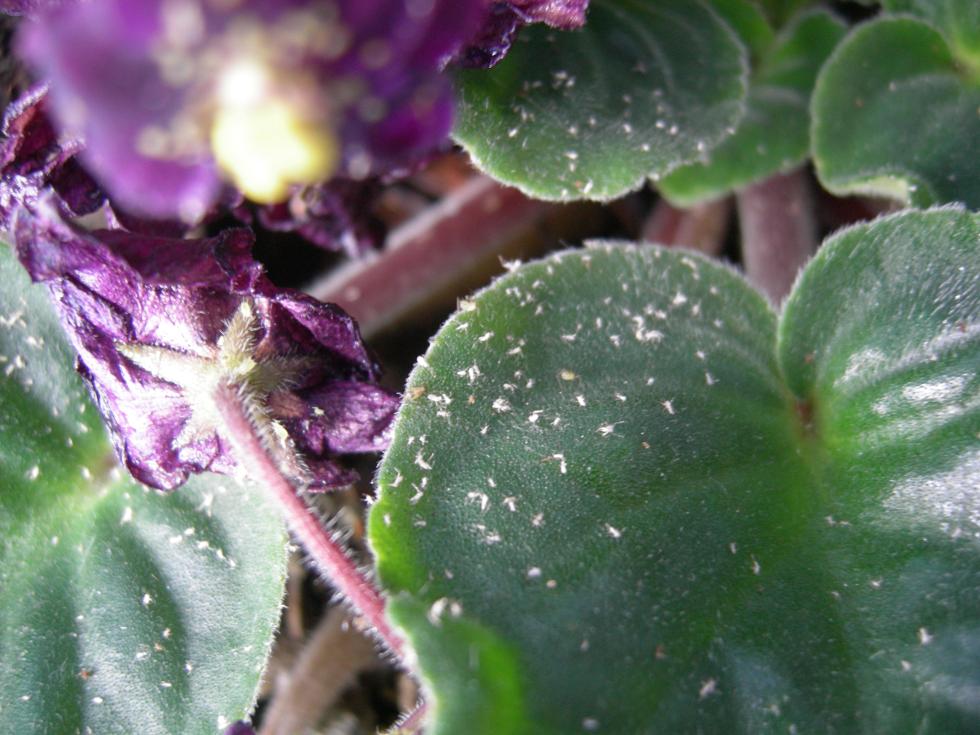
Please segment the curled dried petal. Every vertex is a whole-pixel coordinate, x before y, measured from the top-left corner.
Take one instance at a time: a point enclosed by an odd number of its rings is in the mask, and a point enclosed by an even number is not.
[[[398,399],[375,384],[380,370],[361,341],[355,322],[340,309],[299,292],[274,286],[251,256],[252,236],[247,229],[233,229],[204,240],[175,240],[114,230],[86,232],[64,221],[53,203],[46,200],[35,212],[19,209],[15,223],[15,238],[19,257],[34,280],[47,284],[62,322],[79,356],[79,368],[105,417],[117,454],[138,480],[163,490],[178,486],[192,473],[203,471],[230,472],[237,467],[212,401],[216,388],[223,384],[235,384],[253,409],[260,430],[303,482],[319,489],[349,482],[352,475],[334,462],[336,454],[383,449]]]

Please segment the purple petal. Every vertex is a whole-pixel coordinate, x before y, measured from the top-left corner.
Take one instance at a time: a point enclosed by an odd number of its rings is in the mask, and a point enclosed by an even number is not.
[[[54,110],[63,128],[85,139],[86,147],[82,155],[89,168],[96,172],[111,196],[132,211],[152,217],[174,216],[187,220],[196,220],[208,209],[221,187],[212,161],[191,156],[191,160],[152,158],[140,153],[140,137],[149,127],[166,124],[184,102],[182,91],[166,83],[150,53],[156,36],[162,32],[158,0],[94,0],[60,7],[27,26],[21,40],[21,50],[43,70],[50,86]]]
[[[159,378],[120,355],[119,343],[171,347],[188,355],[201,354],[239,302],[229,293],[221,295],[203,287],[197,295],[193,290],[158,286],[145,282],[138,271],[111,249],[113,242],[132,252],[151,243],[125,241],[130,235],[115,232],[85,233],[65,223],[50,209],[39,217],[20,210],[14,227],[18,254],[33,279],[46,282],[69,338],[79,355],[79,372],[88,383],[106,422],[118,456],[138,480],[161,489],[171,489],[185,481],[189,473],[206,470],[227,471],[234,466],[228,449],[214,432],[182,441],[178,439],[193,414],[192,407],[178,386]],[[217,241],[181,241],[205,250],[223,250],[227,237]]]
[[[220,172],[211,148],[217,117],[231,103],[223,96],[228,73],[244,60],[261,63],[275,83],[260,91],[263,101],[286,105],[293,116],[324,135],[309,136],[317,150],[329,148],[324,140],[337,140],[337,172],[358,179],[411,164],[445,139],[451,124],[452,107],[449,81],[441,72],[442,64],[476,31],[486,0],[434,0],[427,6],[414,0],[340,0],[332,5],[339,12],[333,21],[318,2],[250,0],[226,4],[187,0],[180,33],[175,36],[173,4],[157,0],[92,0],[44,12],[22,37],[21,49],[49,81],[60,126],[86,139],[85,161],[114,199],[134,216],[198,221],[221,194]],[[309,12],[307,24],[347,43],[332,50],[318,46],[292,47],[277,30],[298,12]],[[255,52],[242,45],[234,34],[248,18],[261,18]],[[232,176],[242,156],[219,157]]]
[[[457,63],[467,68],[491,68],[504,57],[515,39],[517,33],[524,23],[524,17],[507,2],[495,2],[488,10],[479,34],[472,39],[467,47],[461,53]]]
[[[359,257],[379,247],[384,237],[383,226],[371,216],[375,199],[380,189],[378,180],[374,178],[361,181],[337,178],[327,183],[312,187],[305,187],[295,192],[288,202],[257,207],[253,217],[264,229],[282,232],[294,232],[312,244],[327,250],[343,252],[350,257]],[[253,218],[252,210],[239,211],[248,224]]]
[[[74,158],[81,147],[77,141],[59,137],[50,122],[46,113],[46,89],[42,86],[31,89],[7,108],[3,124],[4,141],[0,144],[0,227],[7,229],[11,226],[15,210],[21,206],[34,207],[44,190],[52,189],[59,195],[61,204],[70,215],[77,216],[95,211],[104,201],[104,197],[93,180]]]
[[[302,418],[287,424],[291,434],[307,450],[314,454],[342,454],[381,451],[388,444],[391,425],[398,407],[398,397],[377,385],[353,381],[335,381],[298,393],[304,404],[305,413]]]
[[[266,387],[268,396],[256,395],[294,436],[317,489],[350,482],[351,475],[331,460],[338,453],[382,450],[396,399],[373,384],[380,371],[361,341],[356,324],[344,311],[296,291],[274,287],[251,256],[252,234],[244,229],[227,230],[212,239],[188,240],[150,237],[117,230],[86,232],[62,220],[53,201],[42,201],[35,212],[19,209],[15,222],[15,239],[19,258],[34,280],[46,282],[68,335],[79,356],[79,371],[89,384],[107,424],[118,455],[138,480],[163,490],[178,486],[192,473],[203,471],[232,472],[237,467],[221,428],[206,410],[214,384],[239,378],[237,373],[222,373],[223,339],[234,316],[247,309],[250,337],[235,350],[251,350],[245,356],[271,376],[289,368],[279,384]]]
[[[550,26],[564,30],[571,30],[582,26],[585,22],[589,0],[502,0],[490,3],[486,10],[478,33],[471,38],[466,46],[456,59],[457,63],[466,68],[490,68],[499,62],[509,50],[521,27],[527,23],[542,22]]]
[[[0,13],[17,16],[33,16],[44,10],[55,8],[64,3],[73,0],[0,0]]]

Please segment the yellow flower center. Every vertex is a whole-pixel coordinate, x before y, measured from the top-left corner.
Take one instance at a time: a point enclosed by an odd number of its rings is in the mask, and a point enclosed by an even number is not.
[[[211,123],[211,147],[217,163],[238,188],[250,199],[264,203],[272,203],[286,199],[290,185],[314,183],[327,178],[335,171],[338,162],[339,147],[336,139],[323,123],[305,118],[295,106],[276,94],[265,69],[248,62],[232,66],[222,77],[218,90],[217,106]]]

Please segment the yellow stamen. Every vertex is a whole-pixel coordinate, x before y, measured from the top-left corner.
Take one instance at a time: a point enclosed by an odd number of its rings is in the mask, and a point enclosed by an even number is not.
[[[338,163],[338,146],[335,137],[328,131],[301,118],[284,102],[272,99],[253,105],[223,105],[216,114],[211,127],[211,141],[213,153],[219,165],[248,198],[261,203],[272,203],[286,199],[290,185],[313,183],[329,177]]]

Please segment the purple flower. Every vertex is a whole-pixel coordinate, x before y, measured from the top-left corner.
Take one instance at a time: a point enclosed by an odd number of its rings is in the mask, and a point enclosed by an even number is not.
[[[500,61],[507,53],[521,27],[528,23],[541,22],[558,29],[569,30],[581,27],[585,22],[589,0],[492,0],[488,4],[479,32],[469,39],[467,44],[457,57],[457,63],[468,68],[490,68]]]
[[[19,205],[34,206],[43,192],[51,190],[58,196],[61,206],[69,215],[78,216],[92,212],[102,205],[104,198],[95,183],[74,158],[81,147],[78,141],[59,137],[46,115],[45,87],[35,87],[9,106],[4,117],[2,131],[5,138],[0,145],[0,228],[7,230],[12,224],[14,212]]]
[[[118,455],[138,480],[163,490],[178,486],[194,471],[232,472],[237,467],[212,398],[220,384],[237,386],[265,440],[287,473],[314,490],[347,484],[355,477],[334,461],[335,455],[384,449],[397,398],[377,385],[378,367],[365,349],[354,321],[336,306],[324,304],[300,292],[274,287],[251,256],[252,233],[234,228],[208,240],[167,239],[114,230],[86,232],[64,221],[51,201],[41,201],[35,214],[23,208],[17,212],[14,230],[18,255],[34,280],[46,282],[67,333],[79,355],[79,371],[89,384],[106,421]]]
[[[254,729],[247,723],[239,721],[231,725],[224,731],[223,735],[255,735]]]
[[[60,126],[86,139],[84,159],[114,199],[137,214],[194,221],[217,199],[227,178],[255,201],[274,202],[287,198],[291,184],[312,184],[338,173],[357,179],[407,163],[443,140],[451,125],[452,101],[448,81],[440,72],[441,66],[476,29],[487,0],[334,0],[242,0],[230,4],[197,0],[90,0],[41,9],[22,38],[21,49],[48,80]]]
[[[236,216],[248,225],[258,225],[265,230],[296,233],[307,241],[323,249],[342,252],[351,257],[359,257],[380,246],[384,236],[384,229],[380,222],[372,217],[372,210],[381,187],[379,179],[371,178],[358,181],[337,177],[328,182],[294,190],[286,202],[254,206],[244,204],[234,209]]]
[[[0,13],[17,16],[33,16],[44,9],[56,7],[66,0],[0,0]]]

